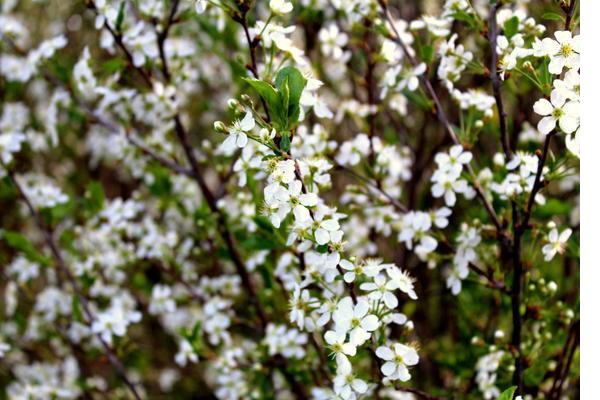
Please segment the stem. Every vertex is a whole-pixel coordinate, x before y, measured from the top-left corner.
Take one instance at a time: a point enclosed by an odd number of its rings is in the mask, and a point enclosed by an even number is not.
[[[496,47],[497,47],[497,38],[498,34],[497,17],[496,19],[497,12],[501,5],[497,2],[492,5],[492,6],[489,18],[488,38],[490,42],[491,51],[490,72],[490,77],[492,82],[493,92],[499,116],[501,142],[504,153],[507,159],[510,159],[512,155],[512,151],[510,145],[506,122],[506,114],[501,94],[501,82],[499,78],[497,65],[498,63]]]

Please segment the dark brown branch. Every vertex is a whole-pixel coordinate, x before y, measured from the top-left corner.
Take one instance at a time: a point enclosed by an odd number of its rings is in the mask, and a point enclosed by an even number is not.
[[[557,400],[561,398],[564,382],[568,376],[575,351],[579,345],[580,327],[580,320],[577,320],[572,323],[568,333],[566,341],[555,371],[555,375],[552,387],[548,395],[548,399],[553,400]]]
[[[507,160],[511,158],[512,154],[506,122],[506,114],[501,93],[501,82],[498,72],[497,41],[498,34],[497,17],[497,12],[500,7],[500,3],[498,1],[492,5],[488,24],[488,37],[491,49],[490,76],[492,82],[493,92],[499,116],[500,134],[502,148]]]

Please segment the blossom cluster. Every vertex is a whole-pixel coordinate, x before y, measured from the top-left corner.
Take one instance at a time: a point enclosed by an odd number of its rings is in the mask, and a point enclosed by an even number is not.
[[[85,398],[354,399],[481,398],[560,399],[578,393],[578,310],[580,106],[580,38],[578,32],[578,2],[453,0],[396,2],[384,0],[173,0],[60,2],[56,0],[12,0],[0,2],[0,296],[0,398],[71,399]]]

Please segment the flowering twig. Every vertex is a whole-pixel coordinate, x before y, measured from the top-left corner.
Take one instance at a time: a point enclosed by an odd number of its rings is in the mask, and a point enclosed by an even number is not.
[[[424,74],[419,77],[425,86],[428,93],[434,102],[436,109],[436,116],[442,124],[449,136],[455,144],[461,144],[444,111],[441,102],[431,83]],[[492,222],[496,228],[499,235],[503,235],[503,229],[499,219],[492,205],[485,196],[478,181],[475,173],[469,163],[466,166],[467,170],[472,179],[472,183],[478,197],[484,206]],[[385,19],[390,25],[394,33],[391,38],[400,46],[402,51],[413,67],[418,65],[417,60],[411,55],[401,37],[396,27],[392,16],[387,6],[387,0],[378,0],[384,14]]]
[[[18,194],[26,205],[36,225],[43,237],[45,244],[50,250],[60,273],[64,275],[75,293],[90,324],[95,320],[94,316],[89,305],[88,301],[68,266],[67,266],[57,245],[54,240],[53,233],[44,223],[41,217],[34,207],[12,171],[8,168],[5,168],[10,179],[17,190]],[[99,331],[96,335],[102,346],[109,361],[123,382],[127,387],[136,400],[142,400],[134,384],[128,377],[124,365],[106,341]]]

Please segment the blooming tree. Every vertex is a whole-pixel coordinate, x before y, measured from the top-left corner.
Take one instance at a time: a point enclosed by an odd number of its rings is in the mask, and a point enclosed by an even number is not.
[[[177,398],[260,399],[559,399],[578,395],[579,321],[579,64],[578,5],[576,0],[411,0],[141,0],[0,0],[0,253],[2,306],[0,328],[0,399]]]

